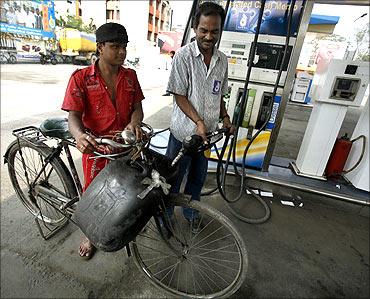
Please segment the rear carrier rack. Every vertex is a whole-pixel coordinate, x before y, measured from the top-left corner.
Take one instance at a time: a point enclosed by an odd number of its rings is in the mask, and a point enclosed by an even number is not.
[[[16,129],[12,131],[13,136],[17,137],[17,138],[31,143],[36,146],[40,146],[42,142],[46,141],[47,139],[37,127],[32,126],[29,126],[17,129]]]

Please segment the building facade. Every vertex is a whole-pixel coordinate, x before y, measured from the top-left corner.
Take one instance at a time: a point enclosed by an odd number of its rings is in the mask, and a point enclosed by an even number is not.
[[[71,17],[80,18],[85,26],[93,25],[97,28],[107,22],[115,22],[124,25],[128,32],[129,39],[128,50],[128,56],[141,57],[156,50],[159,54],[158,43],[158,32],[171,30],[173,13],[169,1],[163,0],[130,1],[122,0],[98,0],[94,1],[84,0],[31,0],[27,1],[13,0],[1,0],[1,37],[0,50],[12,51],[20,58],[28,58],[37,61],[39,57],[38,53],[47,49],[55,49],[58,42],[56,34],[62,28],[55,25],[62,19],[66,21]],[[39,26],[36,22],[38,11],[42,12]]]
[[[170,31],[172,24],[172,16],[173,12],[170,5],[169,1],[159,0],[137,1],[109,0],[88,1],[88,0],[63,0],[55,2],[56,18],[62,17],[64,18],[69,15],[81,18],[84,24],[88,24],[92,21],[97,27],[107,22],[113,22],[120,23],[126,27],[129,33],[132,33],[135,37],[156,43],[158,42],[158,35],[160,31]]]

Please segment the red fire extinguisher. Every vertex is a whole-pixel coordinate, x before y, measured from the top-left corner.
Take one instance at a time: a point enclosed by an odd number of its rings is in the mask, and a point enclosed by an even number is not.
[[[356,138],[352,140],[349,139],[346,132],[346,134],[340,138],[337,138],[327,164],[325,171],[326,176],[329,177],[338,176],[342,174],[347,173],[355,169],[360,163],[363,157],[366,144],[366,137],[363,135],[361,135]],[[344,170],[344,167],[352,147],[352,144],[359,139],[362,138],[363,142],[362,152],[360,156],[358,161],[348,170]]]

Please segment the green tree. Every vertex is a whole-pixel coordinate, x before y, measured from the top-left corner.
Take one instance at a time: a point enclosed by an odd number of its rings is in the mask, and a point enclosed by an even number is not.
[[[57,26],[58,26],[66,28],[71,28],[75,29],[89,33],[95,33],[96,29],[93,18],[90,18],[90,23],[85,25],[80,17],[73,16],[71,15],[67,15],[64,17],[60,16],[56,21]]]
[[[363,28],[358,29],[355,35],[356,47],[356,59],[364,61],[370,61],[369,46],[369,32],[370,34],[369,27],[369,22],[362,27]]]

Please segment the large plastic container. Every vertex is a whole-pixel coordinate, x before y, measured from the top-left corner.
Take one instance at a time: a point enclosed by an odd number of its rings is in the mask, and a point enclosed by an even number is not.
[[[127,158],[121,158],[109,163],[98,175],[83,194],[81,199],[78,203],[73,218],[82,231],[97,248],[107,252],[116,251],[122,248],[135,238],[149,220],[155,211],[154,207],[158,205],[159,200],[165,198],[162,188],[155,188],[142,200],[136,196],[149,186],[140,183],[146,177],[150,177],[152,168],[156,169],[170,184],[176,173],[177,169],[170,166],[171,161],[166,157],[153,151],[148,150],[149,163],[144,163],[142,168],[139,164],[130,165],[130,160]]]

